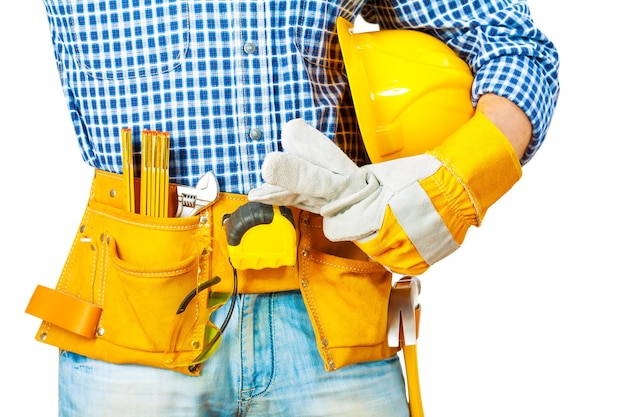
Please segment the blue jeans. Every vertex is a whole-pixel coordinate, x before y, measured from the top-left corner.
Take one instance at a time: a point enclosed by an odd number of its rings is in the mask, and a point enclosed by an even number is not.
[[[201,377],[192,377],[168,370],[132,365],[117,365],[91,359],[68,352],[61,352],[59,370],[59,416],[66,417],[157,417],[161,416],[268,417],[350,416],[361,417],[408,417],[408,412],[403,375],[399,360],[395,356],[386,360],[349,366],[333,372],[327,372],[318,353],[313,330],[300,293],[296,291],[259,295],[240,295],[230,322],[225,332],[219,350],[205,363]],[[217,311],[214,322],[220,326],[228,305]]]

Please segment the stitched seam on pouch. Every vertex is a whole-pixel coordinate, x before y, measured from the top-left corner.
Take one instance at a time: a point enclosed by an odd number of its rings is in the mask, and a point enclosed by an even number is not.
[[[175,230],[192,230],[198,228],[198,223],[195,223],[187,225],[162,225],[150,224],[134,221],[122,219],[116,216],[111,215],[105,212],[99,210],[91,209],[89,210],[94,213],[121,223],[129,224],[135,226],[146,227],[154,229],[159,229],[168,230],[166,229]]]
[[[350,271],[360,273],[368,273],[379,272],[379,269],[370,269],[356,268],[344,265],[332,263],[330,262],[324,261],[314,256],[309,255],[309,259],[319,264],[330,266],[336,268]]]
[[[302,285],[305,297],[307,298],[316,326],[319,332],[321,346],[326,358],[327,363],[330,362],[334,362],[332,355],[328,348],[328,340],[323,326],[321,322],[317,305],[310,289],[310,284],[307,280],[306,285]],[[309,251],[308,261],[306,258],[303,267],[303,280],[309,277],[309,264],[312,260],[312,258]],[[306,233],[308,244],[311,245],[311,233],[304,228],[303,229],[302,233]],[[326,343],[322,342],[326,341]]]
[[[129,275],[132,275],[138,277],[165,277],[179,275],[186,273],[192,270],[198,266],[194,265],[184,268],[159,272],[153,272],[149,271],[143,272],[132,270],[125,268],[113,263],[113,267],[119,271],[123,272]]]

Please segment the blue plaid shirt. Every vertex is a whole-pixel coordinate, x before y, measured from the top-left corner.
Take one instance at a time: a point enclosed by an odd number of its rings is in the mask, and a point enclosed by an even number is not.
[[[266,153],[279,149],[280,125],[293,118],[300,116],[335,140],[358,164],[367,162],[355,120],[335,29],[337,16],[353,21],[358,14],[384,28],[415,28],[439,37],[464,58],[475,72],[474,100],[487,91],[510,98],[527,113],[534,127],[534,136],[522,162],[528,161],[543,141],[558,95],[558,57],[552,44],[534,25],[525,1],[449,0],[436,1],[384,0],[268,0],[262,1],[140,0],[44,0],[62,85],[85,162],[98,169],[121,173],[120,129],[132,128],[137,155],[141,130],[148,129],[171,132],[170,176],[173,182],[192,186],[205,171],[214,171],[224,192],[244,193],[261,184],[260,167]]]

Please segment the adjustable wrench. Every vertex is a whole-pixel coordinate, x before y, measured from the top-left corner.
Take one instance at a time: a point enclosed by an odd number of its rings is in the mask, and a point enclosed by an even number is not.
[[[194,188],[180,185],[177,186],[178,200],[178,205],[176,217],[190,217],[197,214],[202,210],[215,202],[219,194],[219,186],[216,178],[213,173],[209,171],[202,176]]]

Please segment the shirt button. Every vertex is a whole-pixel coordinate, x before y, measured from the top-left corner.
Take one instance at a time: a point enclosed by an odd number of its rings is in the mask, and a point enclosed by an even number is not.
[[[246,54],[252,54],[256,52],[256,44],[253,42],[248,42],[244,44],[243,49]]]
[[[249,134],[250,139],[257,141],[261,139],[263,134],[262,134],[261,130],[254,128],[252,130],[251,128],[248,134]]]

